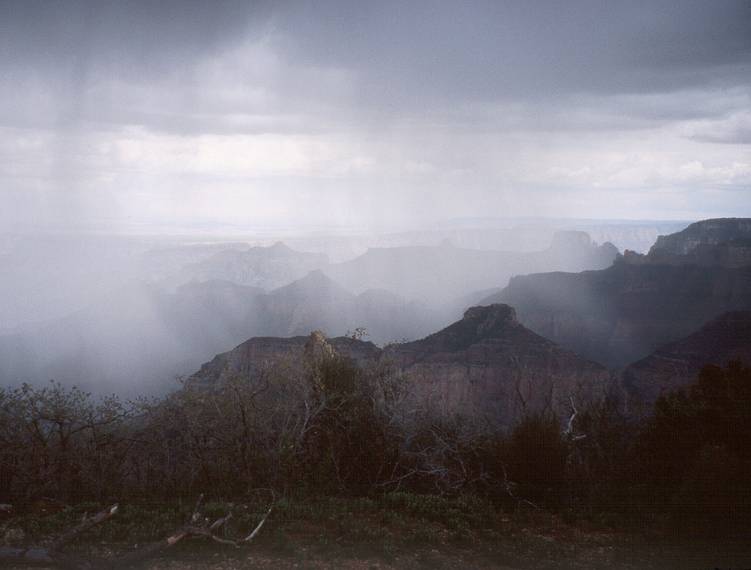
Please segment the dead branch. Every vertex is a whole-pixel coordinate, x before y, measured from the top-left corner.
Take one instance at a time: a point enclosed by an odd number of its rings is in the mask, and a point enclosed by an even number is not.
[[[265,523],[267,519],[271,513],[275,502],[272,501],[271,505],[259,523],[251,533],[240,542],[249,542],[253,540],[259,532]]]
[[[507,471],[505,465],[502,464],[502,466],[504,477],[504,487],[507,494],[513,499],[517,502],[517,507],[523,503],[528,505],[532,507],[536,510],[540,510],[540,507],[534,503],[522,497],[517,496],[514,492],[514,488],[517,484],[509,480]]]
[[[57,538],[47,547],[36,545],[25,548],[0,548],[0,562],[21,564],[26,566],[53,565],[63,568],[74,570],[83,570],[93,567],[89,561],[81,560],[63,553],[62,548],[68,543],[82,533],[94,526],[106,521],[117,513],[119,505],[114,505],[89,518],[86,518],[80,523]]]
[[[575,419],[578,414],[578,410],[576,408],[573,397],[572,395],[569,399],[572,409],[572,413],[568,421],[567,426],[564,432],[565,435],[570,435],[573,430],[573,426]]]
[[[578,414],[578,411],[575,405],[573,395],[569,399],[571,406],[572,410],[572,414],[567,422],[567,426],[563,433],[564,435],[568,437],[573,441],[578,441],[587,437],[585,434],[574,434],[573,431],[574,422]]]
[[[85,517],[81,522],[52,541],[49,547],[33,546],[26,548],[18,548],[12,547],[0,548],[0,564],[11,563],[26,566],[55,566],[68,570],[86,570],[108,566],[112,568],[129,568],[142,561],[154,556],[187,538],[207,538],[217,543],[238,548],[252,541],[258,534],[273,510],[276,498],[272,489],[272,499],[270,505],[258,524],[247,536],[237,539],[226,538],[216,535],[232,517],[231,511],[211,523],[203,515],[201,509],[204,496],[199,497],[187,523],[174,531],[162,540],[145,545],[115,559],[110,559],[93,561],[77,558],[63,553],[61,549],[75,538],[92,527],[102,523],[114,516],[118,511],[118,505],[114,505],[90,517]]]
[[[151,557],[173,546],[186,538],[207,538],[217,543],[238,548],[253,540],[263,526],[273,509],[275,502],[275,495],[272,490],[272,500],[270,506],[258,524],[247,537],[239,539],[230,539],[221,537],[216,534],[232,517],[231,512],[209,524],[208,520],[202,514],[200,509],[203,499],[203,494],[199,497],[193,512],[187,524],[173,532],[163,540],[146,545],[123,556],[115,563],[115,568],[127,568],[132,566],[136,563]]]
[[[53,551],[60,551],[65,545],[90,528],[104,522],[114,516],[119,511],[119,506],[115,504],[108,509],[103,510],[92,517],[85,517],[78,525],[61,535],[53,541],[50,547]]]

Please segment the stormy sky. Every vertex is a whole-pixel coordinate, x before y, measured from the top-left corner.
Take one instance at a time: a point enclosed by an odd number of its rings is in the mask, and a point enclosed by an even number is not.
[[[0,227],[6,229],[183,224],[294,225],[394,225],[465,216],[560,216],[606,218],[696,219],[713,216],[751,215],[751,2],[715,1],[417,2],[63,1],[3,0],[0,7]]]

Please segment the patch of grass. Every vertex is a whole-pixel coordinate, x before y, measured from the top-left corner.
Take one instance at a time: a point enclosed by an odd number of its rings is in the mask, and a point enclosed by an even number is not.
[[[121,504],[117,515],[103,524],[93,527],[79,537],[78,542],[119,543],[144,543],[161,539],[187,522],[194,508],[193,503],[175,501],[162,503],[146,502],[130,502]],[[30,541],[36,541],[55,536],[79,523],[85,515],[91,515],[103,509],[107,505],[92,503],[82,503],[52,514],[36,514],[30,513],[17,517],[13,522],[14,526],[22,529]],[[244,508],[236,504],[220,502],[207,502],[201,509],[205,517],[212,520],[223,516],[232,509],[233,517],[227,526],[226,533],[241,535],[256,526],[262,515],[260,509]]]
[[[499,514],[493,505],[476,497],[463,495],[455,498],[449,498],[432,495],[422,495],[401,492],[397,493],[389,493],[382,498],[382,505],[398,512],[404,512],[414,517],[433,522],[437,522],[455,529],[460,527],[473,528],[480,528],[496,524]]]
[[[413,528],[407,536],[409,542],[426,545],[439,544],[445,541],[446,536],[446,532],[437,525],[420,525],[420,526]]]
[[[221,547],[210,541],[184,541],[171,552],[168,558],[181,561],[204,561],[196,566],[163,566],[207,568],[204,564],[221,562],[219,568],[234,567],[228,560],[242,560],[253,554],[275,562],[276,567],[319,567],[322,560],[332,568],[352,558],[378,566],[383,562],[411,567],[440,568],[473,567],[478,563],[516,567],[577,568],[607,567],[632,569],[647,566],[646,562],[654,559],[653,568],[678,567],[676,563],[665,564],[648,544],[610,532],[603,532],[599,525],[577,523],[572,526],[565,516],[530,509],[511,516],[496,509],[493,504],[472,496],[440,497],[400,493],[392,493],[370,498],[316,497],[280,497],[271,517],[251,548],[239,551]],[[162,538],[185,523],[193,510],[193,501],[154,502],[134,501],[123,504],[117,516],[81,536],[78,547],[82,551],[100,550],[107,555]],[[51,538],[80,521],[84,514],[98,512],[105,504],[83,503],[53,513],[20,515],[8,521],[6,528],[21,528],[26,535],[24,542],[31,543]],[[261,498],[251,503],[206,502],[202,510],[206,517],[213,520],[231,509],[233,513],[227,532],[228,536],[242,536],[256,526],[266,507]],[[745,544],[732,559],[745,561],[747,549]],[[681,548],[676,548],[675,560],[681,559]]]
[[[375,497],[344,498],[340,497],[281,497],[276,503],[272,514],[257,541],[280,554],[296,555],[294,545],[300,538],[325,550],[365,546],[387,559],[399,544],[444,544],[448,542],[473,542],[489,530],[500,531],[500,515],[491,504],[472,496],[443,497],[399,492]],[[141,544],[161,539],[187,522],[194,508],[193,501],[154,502],[150,501],[132,501],[121,504],[118,514],[106,523],[92,528],[79,538],[79,543],[120,544]],[[80,521],[84,515],[97,512],[107,505],[93,503],[82,503],[52,514],[27,514],[14,520],[14,526],[22,529],[29,541],[53,537]],[[232,511],[233,516],[223,531],[227,537],[243,536],[257,525],[266,507],[261,498],[252,503],[215,501],[204,502],[200,512],[210,521]]]

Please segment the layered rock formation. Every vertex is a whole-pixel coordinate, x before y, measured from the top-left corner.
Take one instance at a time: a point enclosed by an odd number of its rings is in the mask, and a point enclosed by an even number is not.
[[[680,340],[663,346],[647,357],[630,365],[623,371],[621,383],[627,397],[629,409],[635,413],[650,411],[653,402],[664,392],[684,388],[696,381],[697,376],[702,367],[709,364],[723,366],[734,360],[739,360],[751,366],[751,311],[738,311],[726,313],[704,325],[701,329]]]
[[[626,251],[625,262],[634,264],[681,265],[697,265],[707,267],[715,266],[737,268],[751,265],[751,218],[724,218],[705,220],[692,224],[682,231],[666,236],[660,236],[647,255],[640,255]]]
[[[463,319],[436,333],[418,341],[398,345],[386,350],[385,355],[409,376],[420,399],[428,402],[444,414],[459,413],[486,415],[507,423],[526,412],[551,410],[563,417],[571,408],[571,399],[581,402],[604,394],[609,376],[606,369],[557,346],[552,342],[530,331],[518,322],[514,309],[505,304],[471,307],[465,313]]]
[[[513,277],[506,289],[485,299],[482,303],[503,302],[516,307],[521,322],[537,333],[588,358],[612,367],[619,367],[645,357],[660,346],[688,335],[710,320],[727,311],[751,309],[751,259],[747,264],[742,255],[732,256],[723,254],[739,244],[751,224],[749,219],[702,221],[672,236],[662,237],[647,256],[627,255],[605,270],[576,273],[550,273]],[[713,263],[698,262],[707,259],[710,251]]]
[[[470,308],[461,320],[438,332],[418,341],[390,346],[382,351],[370,343],[345,337],[329,339],[329,343],[336,351],[363,364],[388,363],[402,373],[418,403],[444,415],[463,414],[487,417],[501,425],[509,425],[523,413],[548,409],[563,416],[570,413],[572,401],[582,403],[586,400],[603,394],[608,385],[609,373],[602,366],[585,360],[526,329],[517,320],[513,309],[505,305]],[[206,364],[192,378],[192,382],[207,387],[232,377],[256,378],[275,363],[302,362],[308,337],[291,338],[253,338]]]
[[[408,299],[420,299],[436,305],[447,303],[478,290],[504,286],[512,275],[555,270],[576,271],[608,267],[618,254],[617,249],[608,243],[598,247],[585,232],[558,232],[547,250],[535,252],[523,252],[478,250],[455,247],[449,240],[438,246],[420,246],[381,248],[373,248],[354,260],[326,267],[324,271],[333,279],[354,292],[360,292],[367,289],[386,289]]]
[[[275,337],[256,337],[249,339],[230,351],[216,356],[210,361],[201,366],[200,370],[190,377],[189,382],[196,386],[208,388],[235,378],[256,379],[272,368],[285,367],[292,372],[299,372],[305,359],[306,350],[315,350],[315,346],[327,345],[339,355],[350,358],[362,365],[377,361],[381,355],[381,350],[372,343],[348,337],[339,337],[327,339],[317,330],[310,335],[285,338]]]
[[[691,224],[684,230],[665,236],[660,236],[650,251],[650,255],[689,255],[700,246],[709,246],[723,244],[737,240],[746,240],[751,239],[751,218],[720,218],[705,220]]]
[[[685,336],[723,312],[751,309],[751,267],[733,269],[720,267],[710,269],[694,265],[674,266],[617,264],[605,270],[577,273],[551,273],[515,277],[502,292],[487,298],[483,302],[505,302],[517,308],[521,322],[535,332],[590,359],[612,367],[619,367],[644,357],[662,345]]]

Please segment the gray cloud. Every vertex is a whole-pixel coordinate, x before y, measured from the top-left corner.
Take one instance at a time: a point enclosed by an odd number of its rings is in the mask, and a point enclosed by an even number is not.
[[[748,120],[751,97],[751,3],[742,1],[522,2],[305,2],[70,1],[53,3],[30,0],[0,2],[0,196],[30,217],[47,211],[46,219],[113,216],[149,216],[157,219],[212,210],[216,219],[254,202],[267,218],[291,212],[296,220],[311,213],[295,204],[317,202],[356,220],[418,216],[431,192],[442,198],[431,203],[430,217],[455,211],[457,187],[469,198],[461,207],[468,216],[489,206],[521,213],[560,205],[551,195],[565,192],[572,209],[588,203],[588,215],[646,215],[660,216],[665,203],[656,193],[681,189],[682,216],[709,211],[709,202],[724,202],[728,211],[738,207],[737,195],[749,187]],[[178,207],[175,188],[191,188]],[[649,208],[635,208],[632,200],[640,193]],[[226,207],[211,202],[213,195],[228,201]],[[284,208],[271,207],[272,199],[282,200]],[[733,188],[734,196],[716,194]]]
[[[733,144],[751,144],[751,110],[748,111],[731,114],[714,121],[701,121],[694,125],[688,127],[689,137],[697,141]]]
[[[325,109],[345,96],[356,109],[339,109],[344,115],[375,113],[376,120],[483,103],[519,101],[571,105],[573,96],[648,95],[695,89],[747,88],[751,65],[751,4],[742,1],[694,2],[472,2],[449,8],[438,2],[383,3],[305,2],[270,4],[238,2],[31,2],[6,2],[3,6],[0,45],[6,76],[30,80],[56,100],[51,104],[60,122],[105,116],[157,126],[170,123],[167,111],[213,111],[212,94],[223,87],[210,82],[232,80],[252,89],[254,80],[273,92],[275,100],[263,106],[264,112],[274,112],[277,102],[305,108],[304,99],[315,98]],[[262,40],[280,68],[275,76],[256,76],[241,68],[225,70],[230,77],[201,77],[199,66],[232,46]],[[170,101],[159,101],[164,115],[145,109],[129,109],[103,87],[110,83],[146,84],[158,100],[161,89],[170,94]],[[339,70],[349,80],[347,93],[318,88],[314,72],[303,85],[294,78],[309,71]],[[244,112],[259,110],[248,99],[238,98],[232,103]],[[662,106],[651,111],[658,118],[686,111]],[[218,113],[232,112],[224,106]]]
[[[484,100],[520,96],[548,99],[570,92],[619,93],[659,92],[705,85],[709,80],[722,85],[747,84],[751,46],[751,6],[745,2],[550,2],[470,2],[450,10],[442,10],[439,3],[377,3],[366,9],[349,10],[341,4],[309,4],[307,10],[293,9],[279,18],[290,31],[284,44],[294,57],[362,71],[368,88],[382,98],[413,95],[417,105],[423,104],[425,93],[437,98]]]

